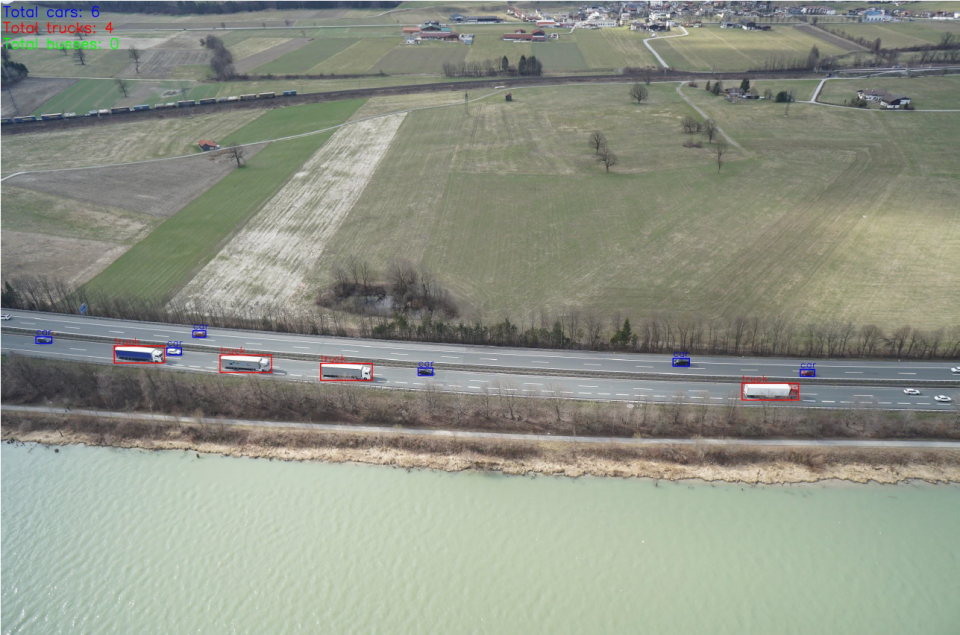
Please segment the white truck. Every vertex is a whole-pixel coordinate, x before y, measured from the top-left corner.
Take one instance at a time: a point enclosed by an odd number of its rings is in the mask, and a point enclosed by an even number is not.
[[[788,399],[796,398],[798,395],[798,387],[790,384],[745,384],[743,388],[743,398],[765,398]]]
[[[139,346],[124,346],[115,348],[115,359],[130,362],[138,362],[161,363],[164,361],[163,348],[159,348]]]
[[[341,379],[372,380],[372,365],[366,364],[332,364],[324,363],[321,367],[321,380],[326,379]]]
[[[270,372],[271,368],[271,360],[267,357],[244,355],[225,355],[221,357],[221,367],[226,370],[249,372]]]

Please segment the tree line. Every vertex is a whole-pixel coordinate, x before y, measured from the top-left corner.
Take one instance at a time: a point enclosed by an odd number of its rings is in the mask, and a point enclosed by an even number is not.
[[[535,56],[527,57],[523,54],[516,65],[512,65],[506,55],[499,60],[489,59],[479,62],[470,62],[462,61],[458,63],[444,62],[443,67],[444,75],[448,77],[484,77],[507,76],[542,76],[543,65]]]
[[[381,315],[350,316],[343,310],[292,310],[282,306],[244,307],[114,297],[81,289],[72,292],[64,281],[40,277],[21,277],[5,281],[0,302],[4,308],[76,314],[81,303],[86,303],[90,315],[135,320],[183,324],[206,323],[214,327],[448,343],[560,349],[609,350],[662,354],[682,349],[693,354],[822,358],[957,359],[960,355],[960,324],[924,329],[906,325],[889,329],[876,325],[837,321],[805,322],[786,315],[713,318],[693,314],[661,312],[635,320],[617,310],[604,315],[595,310],[576,307],[527,310],[521,318],[505,316],[492,319],[478,311],[470,317],[444,318],[442,311],[418,310]]]

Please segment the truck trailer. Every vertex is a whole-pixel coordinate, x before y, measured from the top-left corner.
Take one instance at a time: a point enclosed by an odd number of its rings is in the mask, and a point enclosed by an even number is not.
[[[788,399],[794,399],[798,398],[798,386],[789,384],[745,384],[743,388],[743,398]]]
[[[271,362],[270,358],[266,357],[243,355],[225,355],[221,357],[221,369],[228,370],[246,372],[270,372],[271,368]]]
[[[372,380],[372,366],[368,364],[333,364],[323,363],[321,366],[321,380],[326,379],[341,379]]]
[[[138,346],[129,346],[125,347],[115,347],[115,358],[122,361],[135,362],[163,363],[164,359],[163,354],[163,349],[159,348]]]

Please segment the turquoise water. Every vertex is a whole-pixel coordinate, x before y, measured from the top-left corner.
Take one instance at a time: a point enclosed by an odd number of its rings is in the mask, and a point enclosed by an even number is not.
[[[2,633],[519,633],[942,634],[960,634],[960,487],[919,485],[753,487],[608,479],[533,478],[471,473],[455,474],[365,466],[299,463],[94,448],[2,445]]]

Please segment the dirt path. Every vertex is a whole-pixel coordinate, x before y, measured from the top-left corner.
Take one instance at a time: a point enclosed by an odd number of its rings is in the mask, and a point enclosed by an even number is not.
[[[653,48],[650,43],[651,39],[658,40],[688,36],[689,34],[684,27],[677,27],[684,32],[682,35],[663,36],[659,36],[656,38],[648,38],[643,40],[646,47],[656,58],[663,68],[670,68],[661,57]]]
[[[698,112],[705,120],[710,118],[682,92],[682,88],[687,82],[680,82],[676,89],[678,93],[684,101]],[[742,146],[738,143],[717,125],[717,129],[730,144],[741,150],[743,150]]]
[[[307,293],[306,282],[318,265],[328,241],[335,233],[367,185],[405,117],[404,113],[366,120],[338,130],[237,235],[186,287],[178,296],[183,300],[202,299],[205,304],[243,307],[284,304]]]

